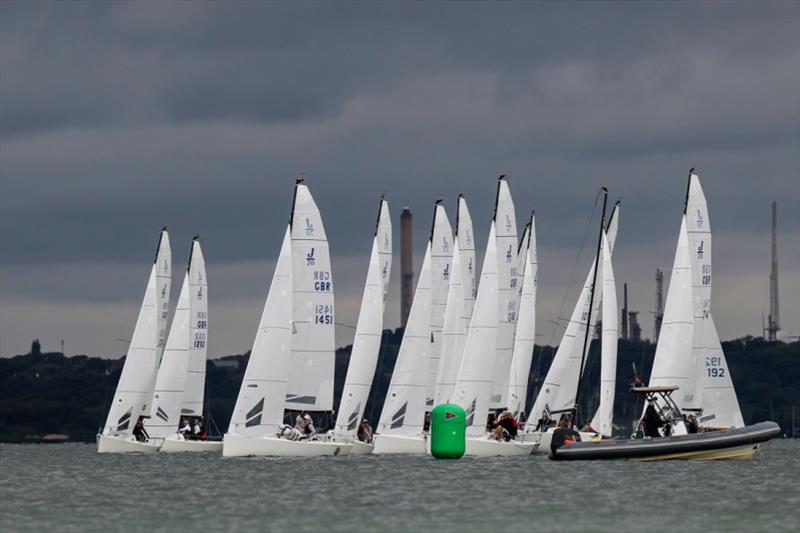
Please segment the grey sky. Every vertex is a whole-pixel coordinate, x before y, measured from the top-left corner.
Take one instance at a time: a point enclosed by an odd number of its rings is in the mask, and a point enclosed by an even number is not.
[[[121,355],[133,326],[160,226],[170,226],[176,272],[182,271],[192,234],[203,236],[210,280],[211,355],[237,353],[250,348],[289,210],[293,176],[303,171],[323,213],[333,252],[338,322],[355,324],[379,193],[386,190],[396,226],[402,205],[414,211],[418,266],[434,200],[442,194],[452,219],[458,192],[467,194],[479,244],[486,241],[497,175],[508,173],[520,223],[536,208],[540,259],[539,340],[558,342],[550,321],[572,310],[576,289],[565,294],[598,186],[605,185],[624,202],[615,261],[618,282],[628,281],[632,308],[640,310],[646,336],[651,332],[655,268],[670,269],[689,167],[697,166],[708,198],[714,237],[714,313],[722,338],[760,333],[762,309],[768,308],[769,203],[779,200],[782,324],[788,335],[800,334],[800,3],[719,3],[340,3],[20,3],[4,1],[0,11],[0,355],[26,352],[33,336],[53,350],[64,337],[68,353]],[[396,261],[386,326],[399,323],[399,265]],[[353,332],[338,327],[337,343],[349,343]],[[576,276],[582,279],[590,258],[585,249]]]

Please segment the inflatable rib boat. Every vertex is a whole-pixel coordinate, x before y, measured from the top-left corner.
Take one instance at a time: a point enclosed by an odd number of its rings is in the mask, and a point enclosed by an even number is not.
[[[716,459],[750,459],[761,444],[780,434],[780,428],[776,423],[767,421],[736,429],[657,438],[633,439],[617,439],[587,442],[563,442],[556,444],[555,437],[550,458],[556,460],[584,460],[625,459],[645,461],[652,460],[685,459],[711,460]]]

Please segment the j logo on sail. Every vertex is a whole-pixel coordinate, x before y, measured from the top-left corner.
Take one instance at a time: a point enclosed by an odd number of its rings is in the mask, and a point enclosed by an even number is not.
[[[511,221],[510,216],[509,214],[506,214],[506,230],[507,232],[511,232],[512,225]]]
[[[449,264],[446,264],[442,274],[444,280],[448,280],[449,278]]]
[[[506,255],[507,263],[511,263],[512,259],[512,245],[509,245],[509,247],[506,253]]]
[[[315,250],[316,249],[312,248],[311,249],[308,254],[307,253],[306,260],[307,266],[311,266],[315,265]]]
[[[698,259],[702,259],[704,254],[704,241],[701,241],[700,244],[697,249],[697,255]]]
[[[202,301],[203,297],[203,289],[201,286],[198,290],[197,296],[197,300],[200,301]]]
[[[443,242],[443,250],[444,252],[448,252],[449,248],[449,244],[447,238],[445,237],[442,238]]]
[[[704,218],[700,210],[697,210],[697,227],[699,228],[703,228],[704,224]]]
[[[305,230],[306,236],[313,236],[314,232],[314,225],[311,223],[309,218],[305,218],[305,224],[306,222]]]

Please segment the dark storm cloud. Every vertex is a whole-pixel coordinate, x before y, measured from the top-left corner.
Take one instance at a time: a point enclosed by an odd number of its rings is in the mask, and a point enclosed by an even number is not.
[[[715,248],[715,265],[747,264],[750,277],[764,273],[769,201],[780,199],[784,268],[797,273],[798,177],[800,59],[797,3],[428,3],[150,3],[4,2],[0,7],[0,179],[0,245],[5,302],[125,301],[135,308],[141,268],[163,224],[173,229],[176,261],[185,253],[184,241],[194,233],[202,234],[210,260],[235,272],[237,263],[273,261],[288,213],[293,176],[304,171],[323,212],[336,263],[349,265],[367,253],[377,195],[386,190],[395,216],[405,204],[414,210],[418,252],[428,227],[432,201],[443,194],[452,218],[456,193],[467,194],[480,243],[485,239],[497,174],[509,173],[520,223],[532,207],[537,209],[544,295],[558,300],[566,282],[563,263],[573,264],[598,187],[604,183],[625,202],[618,261],[621,275],[641,281],[639,307],[651,306],[650,278],[656,266],[669,268],[688,167],[698,165],[710,200],[715,234],[721,242],[751,243],[751,250]],[[232,280],[221,294],[263,299],[265,286],[241,288]],[[354,276],[346,297],[357,302],[360,281]],[[44,288],[24,271],[55,277]],[[788,275],[783,283],[796,295],[797,281]],[[253,267],[252,283],[270,273]]]

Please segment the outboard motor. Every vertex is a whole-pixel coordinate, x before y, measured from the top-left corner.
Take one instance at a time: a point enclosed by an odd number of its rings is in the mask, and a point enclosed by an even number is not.
[[[551,458],[555,457],[555,450],[564,445],[569,441],[574,442],[581,442],[580,434],[576,430],[569,428],[555,428],[551,441]]]

